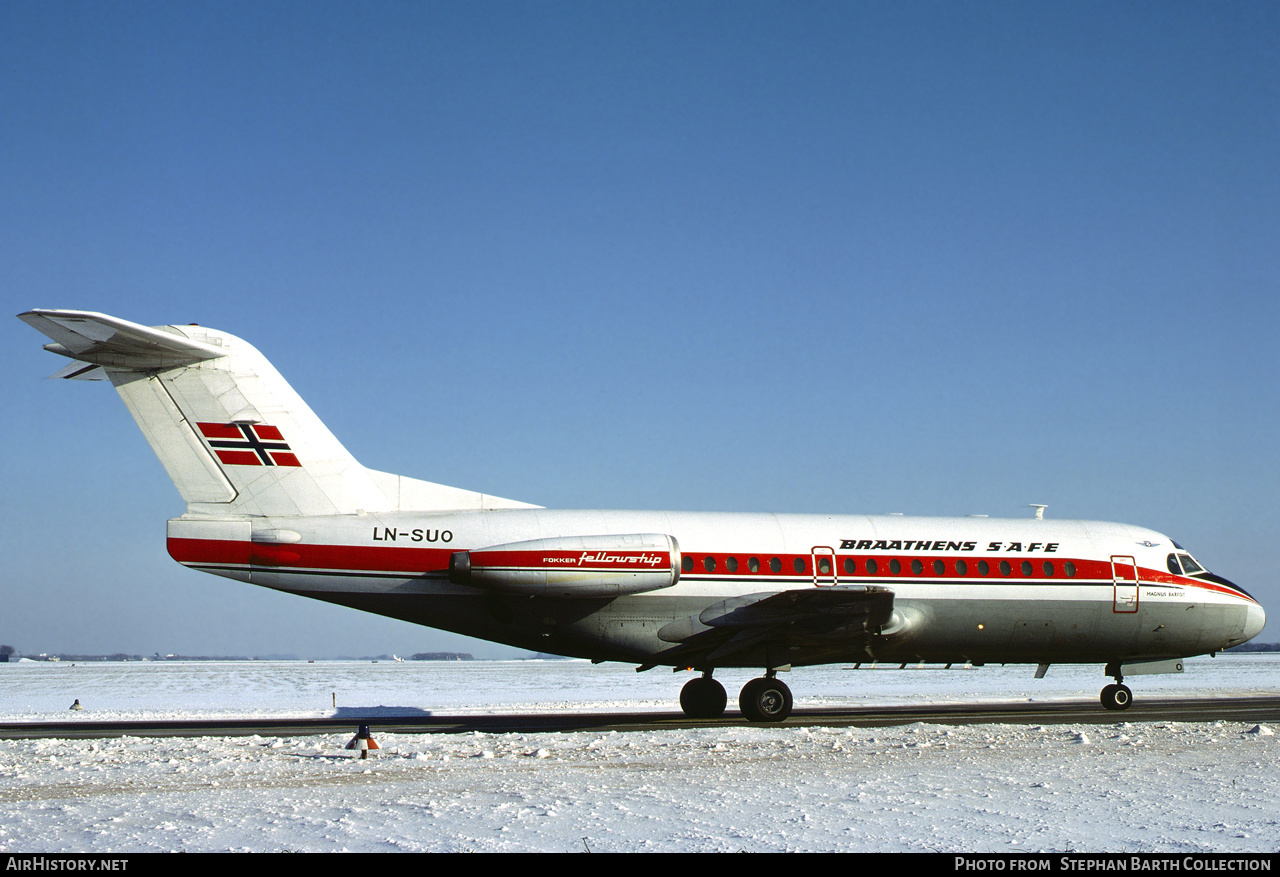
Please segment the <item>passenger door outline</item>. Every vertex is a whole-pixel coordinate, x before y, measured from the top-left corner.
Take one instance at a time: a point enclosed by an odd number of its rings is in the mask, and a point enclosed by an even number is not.
[[[1133,613],[1138,611],[1139,591],[1138,569],[1135,558],[1128,556],[1110,556],[1113,579],[1113,613]]]

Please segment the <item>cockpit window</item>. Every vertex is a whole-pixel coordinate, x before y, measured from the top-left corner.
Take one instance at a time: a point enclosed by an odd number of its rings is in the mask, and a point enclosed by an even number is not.
[[[1181,575],[1182,571],[1178,561],[1177,557],[1174,553],[1170,553],[1167,558],[1167,565],[1170,572],[1175,575]]]
[[[1179,555],[1184,570],[1188,575],[1197,573],[1206,572],[1190,555],[1184,553]]]

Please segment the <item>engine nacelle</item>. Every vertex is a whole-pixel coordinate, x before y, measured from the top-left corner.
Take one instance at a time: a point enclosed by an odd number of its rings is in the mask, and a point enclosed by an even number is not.
[[[673,536],[658,534],[575,536],[534,540],[452,553],[448,575],[451,582],[520,595],[559,597],[608,598],[671,587],[679,580],[681,560],[678,544]]]

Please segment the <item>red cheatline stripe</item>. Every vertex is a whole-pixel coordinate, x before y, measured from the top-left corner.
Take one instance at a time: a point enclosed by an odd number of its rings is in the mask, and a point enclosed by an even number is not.
[[[293,544],[288,546],[290,552],[298,554],[298,560],[288,565],[320,569],[335,569],[370,572],[406,572],[410,573],[441,572],[447,570],[452,549]],[[175,538],[167,539],[168,552],[176,561],[186,564],[250,564],[250,555],[265,547],[248,541]]]
[[[313,545],[289,545],[290,553],[297,552],[298,560],[287,565],[318,569],[350,570],[354,572],[445,572],[454,548],[420,548],[368,546]],[[250,564],[250,556],[264,546],[245,541],[172,538],[167,541],[169,554],[181,564]],[[1078,573],[1074,579],[1063,576],[1040,580],[1063,584],[1100,585],[1110,582],[1110,562],[1075,559]],[[1142,568],[1143,586],[1171,579],[1182,586],[1243,598],[1238,591],[1200,580],[1162,575],[1159,571]],[[970,574],[963,578],[976,584],[1013,583],[1026,580],[1017,575],[1000,577],[993,562],[992,574],[986,577],[975,576],[972,571],[976,562],[970,561]],[[873,577],[891,582],[905,580],[928,581],[928,577],[904,573],[896,576],[887,574],[887,557],[879,557],[880,572]],[[737,573],[726,573],[720,568],[713,574],[699,572],[682,574],[692,580],[716,580],[742,575],[747,568],[744,562]],[[758,573],[746,573],[745,577],[758,576],[802,579],[811,578],[811,573],[794,574],[787,565],[780,574],[768,572],[767,559]],[[868,578],[861,556],[859,567],[853,578],[862,580]],[[1097,570],[1101,575],[1092,575],[1085,570]],[[700,552],[695,555],[700,558],[708,555]],[[840,579],[851,578],[841,572]],[[788,560],[795,555],[780,556]]]

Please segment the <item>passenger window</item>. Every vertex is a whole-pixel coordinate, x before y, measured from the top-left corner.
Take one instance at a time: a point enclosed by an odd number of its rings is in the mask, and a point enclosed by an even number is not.
[[[978,562],[978,571],[981,576],[985,576],[989,575],[990,569],[989,564],[984,560]]]
[[[918,575],[922,574],[923,570],[923,563],[918,559],[913,559],[911,562],[911,567],[913,574]]]
[[[826,557],[821,557],[818,561],[818,569],[820,574],[825,575],[831,575],[831,567],[830,558]]]
[[[1068,577],[1075,577],[1076,573],[1076,568],[1073,562],[1067,560],[1064,564],[1064,571]]]
[[[760,562],[758,558],[753,556],[748,559],[748,570],[753,573],[759,572],[760,568]]]
[[[856,570],[856,564],[853,558],[846,558],[843,562],[843,568],[846,575],[854,575]]]
[[[681,565],[682,567],[682,571],[687,573],[693,571],[694,567],[694,560],[691,556],[685,555],[682,559]]]
[[[945,572],[945,563],[941,560],[935,560],[933,563],[933,568],[935,575],[942,576]]]
[[[738,571],[739,563],[736,557],[731,556],[726,558],[725,564],[727,571],[732,572]]]
[[[803,558],[797,557],[793,563],[793,568],[797,574],[803,573],[805,572],[806,564]]]
[[[779,573],[782,567],[780,559],[777,557],[772,557],[769,562],[770,570],[774,573]]]
[[[957,560],[955,565],[957,575],[963,576],[967,574],[967,564],[965,560],[961,559],[962,560]]]
[[[1021,564],[1021,572],[1024,577],[1030,577],[1033,571],[1033,567],[1030,561],[1023,561]]]
[[[866,562],[866,568],[868,573],[873,575],[877,573],[878,569],[877,561],[873,558],[869,558]]]
[[[716,562],[713,556],[707,556],[704,560],[704,568],[709,572],[715,571],[716,567]]]
[[[890,572],[895,575],[901,574],[901,562],[896,558],[890,560]]]
[[[1043,564],[1043,571],[1045,576],[1051,577],[1055,575],[1055,568],[1053,563],[1049,561],[1045,561]]]

